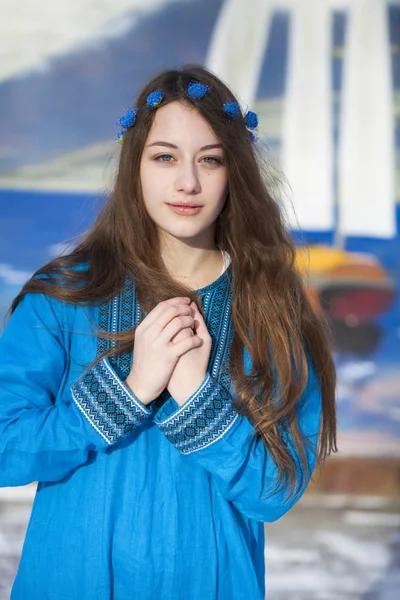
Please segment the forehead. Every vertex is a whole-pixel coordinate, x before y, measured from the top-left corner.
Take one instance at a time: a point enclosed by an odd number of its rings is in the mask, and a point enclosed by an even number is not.
[[[184,102],[172,102],[164,106],[159,107],[156,111],[154,120],[148,136],[148,142],[159,140],[171,142],[179,146],[179,142],[183,143],[189,141],[196,142],[200,142],[200,145],[215,143],[219,141],[207,120],[198,112],[194,106]]]

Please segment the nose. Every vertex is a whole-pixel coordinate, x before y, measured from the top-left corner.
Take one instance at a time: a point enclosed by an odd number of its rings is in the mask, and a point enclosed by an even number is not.
[[[176,190],[190,195],[197,194],[201,192],[201,186],[198,175],[196,167],[193,163],[189,162],[185,162],[180,165],[177,171],[176,183]]]

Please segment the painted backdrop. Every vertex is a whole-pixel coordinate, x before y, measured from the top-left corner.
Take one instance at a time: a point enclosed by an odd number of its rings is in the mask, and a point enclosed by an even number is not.
[[[192,62],[207,64],[233,87],[244,105],[255,109],[260,115],[259,143],[285,174],[288,184],[277,195],[298,243],[298,266],[307,275],[310,297],[316,309],[328,317],[333,331],[339,379],[338,398],[340,432],[339,447],[343,454],[400,456],[400,313],[398,294],[400,283],[400,3],[380,0],[281,0],[224,0],[78,0],[43,0],[34,6],[27,0],[9,3],[1,22],[3,46],[0,55],[0,314],[2,318],[27,277],[46,261],[57,255],[88,226],[112,182],[118,152],[116,120],[131,104],[142,83],[160,69]]]

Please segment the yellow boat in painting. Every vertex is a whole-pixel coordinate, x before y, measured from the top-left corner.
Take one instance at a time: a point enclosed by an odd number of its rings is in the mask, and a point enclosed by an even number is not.
[[[381,329],[377,321],[392,305],[396,292],[394,284],[383,267],[373,255],[347,252],[338,248],[321,245],[297,247],[296,252],[296,267],[303,274],[310,300],[316,312],[326,317],[332,329],[335,346],[339,350],[347,351],[362,355],[366,355],[376,349],[381,338]]]

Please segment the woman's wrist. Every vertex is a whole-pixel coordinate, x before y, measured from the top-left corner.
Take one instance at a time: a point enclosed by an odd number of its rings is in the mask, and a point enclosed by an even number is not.
[[[205,378],[206,374],[197,377],[193,377],[188,385],[180,385],[178,390],[175,386],[168,386],[167,388],[169,392],[176,402],[181,406],[199,389]]]
[[[154,398],[148,397],[138,386],[136,381],[132,377],[128,375],[128,376],[124,382],[125,384],[135,396],[142,404],[146,406],[155,399]]]

